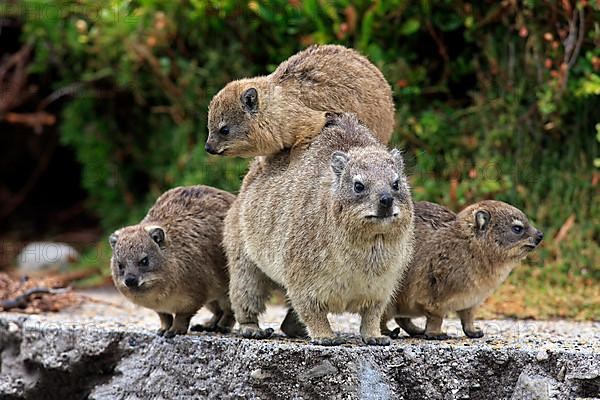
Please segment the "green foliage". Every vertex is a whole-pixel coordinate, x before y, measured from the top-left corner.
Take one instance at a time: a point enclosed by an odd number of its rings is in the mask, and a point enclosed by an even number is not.
[[[393,88],[398,111],[394,144],[406,147],[416,198],[440,202],[456,209],[483,198],[496,198],[521,206],[550,239],[541,261],[558,274],[574,274],[600,281],[599,210],[600,84],[600,6],[594,2],[553,2],[529,1],[519,5],[505,2],[422,1],[276,0],[239,1],[193,0],[186,2],[102,0],[85,7],[84,2],[57,1],[60,16],[48,19],[43,13],[27,12],[23,40],[35,43],[34,73],[51,77],[55,89],[72,88],[75,94],[66,104],[60,122],[63,143],[74,147],[84,168],[84,185],[90,195],[90,206],[100,215],[106,230],[137,220],[162,191],[179,184],[205,183],[236,192],[245,168],[245,161],[208,156],[203,149],[206,133],[207,107],[212,96],[231,79],[271,72],[281,61],[311,43],[338,43],[357,48],[381,68]],[[575,216],[575,225],[568,233],[568,239],[552,244],[552,238],[571,214]],[[29,10],[48,8],[46,1],[24,1]],[[579,42],[581,16],[587,29]],[[569,22],[575,29],[570,35]]]

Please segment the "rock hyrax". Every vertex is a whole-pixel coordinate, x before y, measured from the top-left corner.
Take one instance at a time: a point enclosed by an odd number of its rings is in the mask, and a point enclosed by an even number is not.
[[[255,160],[244,180],[239,194],[225,220],[224,239],[231,274],[230,295],[235,316],[244,337],[264,338],[269,332],[258,327],[258,315],[264,311],[271,288],[276,285],[285,288],[292,306],[306,326],[314,343],[328,345],[342,343],[334,334],[327,318],[327,313],[356,312],[362,316],[360,333],[365,343],[376,345],[389,344],[389,337],[381,336],[379,322],[396,284],[409,259],[412,250],[413,210],[409,188],[403,170],[403,158],[398,150],[388,151],[353,114],[330,115],[324,127],[307,149],[292,156],[287,152]]]
[[[504,281],[515,266],[539,245],[544,234],[532,226],[523,212],[507,203],[488,200],[476,203],[456,214],[441,206],[430,202],[415,202],[415,241],[414,256],[400,284],[395,301],[391,302],[382,320],[382,330],[389,334],[386,324],[392,317],[411,336],[423,335],[429,339],[444,339],[448,337],[441,329],[444,316],[450,312],[457,312],[461,320],[464,333],[471,338],[483,337],[483,332],[474,326],[474,310]],[[410,317],[427,316],[426,328],[422,329],[413,324]]]
[[[113,251],[111,262],[112,276],[116,287],[123,295],[136,304],[157,311],[161,325],[158,334],[168,337],[186,333],[191,317],[205,304],[214,316],[206,325],[193,327],[194,330],[226,331],[233,326],[234,321],[228,296],[228,276],[226,259],[222,245],[223,220],[235,197],[231,194],[205,185],[173,188],[162,195],[139,224],[121,228],[111,235],[109,240]]]
[[[234,81],[225,86],[210,102],[208,122],[209,134],[205,148],[209,153],[245,157],[271,155],[284,149],[306,145],[321,131],[325,118],[325,112],[353,112],[385,145],[390,140],[394,126],[394,107],[391,88],[378,68],[356,51],[339,45],[311,46],[285,61],[270,75]]]

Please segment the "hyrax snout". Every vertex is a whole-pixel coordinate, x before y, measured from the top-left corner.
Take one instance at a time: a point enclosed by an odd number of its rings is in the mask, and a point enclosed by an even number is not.
[[[437,204],[426,202],[415,202],[415,246],[413,259],[399,284],[395,300],[390,303],[382,319],[381,329],[388,334],[397,335],[398,331],[390,332],[386,326],[389,319],[394,318],[400,327],[412,336],[423,336],[429,339],[444,339],[448,337],[442,330],[443,319],[449,312],[458,312],[464,332],[470,339],[484,336],[482,330],[474,326],[475,309],[504,281],[515,266],[538,246],[543,238],[543,233],[534,227],[523,212],[508,204],[498,201],[485,200],[467,207],[457,214]],[[412,323],[411,317],[426,316],[427,320],[425,330]]]
[[[222,231],[224,216],[236,197],[226,192],[206,186],[192,186],[172,189],[162,195],[139,224],[122,228],[113,233],[109,239],[112,249],[111,267],[114,284],[123,295],[136,304],[157,311],[161,325],[158,333],[169,337],[187,332],[191,317],[204,305],[213,313],[213,318],[205,325],[195,326],[193,330],[226,331],[233,326],[234,321],[228,296],[228,275],[225,255],[222,246]]]

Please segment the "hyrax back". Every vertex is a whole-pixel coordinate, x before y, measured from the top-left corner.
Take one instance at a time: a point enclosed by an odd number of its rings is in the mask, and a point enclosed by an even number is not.
[[[395,284],[408,262],[412,249],[413,213],[409,188],[404,174],[402,157],[397,150],[388,151],[353,115],[344,114],[340,116],[332,116],[307,150],[291,155],[286,152],[261,160],[255,160],[243,182],[241,190],[225,221],[224,239],[231,274],[230,295],[235,315],[244,336],[260,338],[267,334],[257,326],[258,316],[263,310],[271,288],[276,285],[285,288],[291,304],[308,329],[313,341],[322,344],[335,344],[339,342],[334,335],[327,319],[327,313],[356,312],[362,316],[360,335],[367,344],[388,344],[390,339],[380,336],[379,320],[393,292]]]
[[[234,322],[228,297],[228,275],[222,241],[223,220],[235,197],[231,194],[205,185],[173,188],[162,195],[139,224],[126,227],[118,230],[109,237],[113,253],[111,260],[112,277],[116,287],[123,295],[136,304],[152,309],[158,313],[161,322],[160,335],[170,336],[187,332],[190,319],[204,304],[215,314],[208,325],[200,328],[211,330],[229,330]]]
[[[382,320],[382,330],[387,331],[386,322],[395,316],[397,324],[411,335],[421,335],[433,339],[443,339],[448,336],[441,331],[443,319],[448,312],[458,312],[465,333],[468,337],[475,338],[483,336],[483,332],[474,326],[474,310],[503,282],[514,267],[532,251],[536,248],[543,238],[543,234],[531,225],[524,213],[509,204],[497,201],[481,201],[464,209],[458,215],[439,205],[427,202],[415,202],[415,243],[414,256],[399,286],[395,300],[389,306]],[[409,318],[426,315],[427,323],[424,330],[414,325]]]
[[[382,143],[388,144],[394,128],[394,107],[391,88],[378,68],[354,50],[337,45],[311,46],[284,61],[271,75],[233,81],[224,87],[212,100],[209,107],[209,135],[205,148],[209,153],[245,157],[272,155],[284,149],[302,146],[310,142],[320,131],[325,119],[325,112],[353,112],[369,128]]]

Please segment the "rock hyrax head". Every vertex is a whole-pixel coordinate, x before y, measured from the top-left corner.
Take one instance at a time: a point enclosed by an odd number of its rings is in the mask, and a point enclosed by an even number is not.
[[[505,254],[509,259],[519,260],[525,257],[541,243],[544,235],[530,223],[526,215],[520,210],[504,202],[489,200],[473,204],[459,213],[458,218],[466,222],[471,228],[475,237],[481,240],[485,240],[489,245],[494,246],[498,254]]]
[[[208,153],[220,155],[232,155],[242,156],[254,154],[256,144],[248,140],[258,113],[264,105],[265,96],[260,84],[256,79],[244,79],[229,83],[212,99],[209,106],[208,125],[209,133],[205,148]]]
[[[158,226],[147,226],[135,225],[123,228],[110,235],[109,240],[113,252],[111,260],[112,277],[115,284],[121,292],[134,295],[145,292],[160,285],[168,277],[164,267],[167,260],[165,253],[168,240],[164,229]]]
[[[376,146],[363,148],[355,148],[346,153],[338,151],[334,152],[331,157],[331,169],[334,176],[333,181],[333,197],[335,205],[339,211],[342,219],[348,223],[353,220],[365,229],[384,230],[398,223],[404,223],[412,217],[412,205],[409,187],[403,169],[403,159],[401,153],[396,149],[388,151]]]

